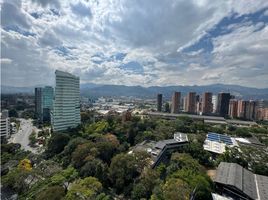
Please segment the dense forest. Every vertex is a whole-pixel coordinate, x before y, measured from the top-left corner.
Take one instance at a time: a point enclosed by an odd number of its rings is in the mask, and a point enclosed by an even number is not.
[[[175,120],[166,120],[155,118],[142,118],[133,116],[127,121],[122,121],[121,116],[110,116],[96,120],[92,120],[92,113],[81,113],[82,123],[79,127],[58,133],[53,133],[47,138],[44,151],[40,154],[23,151],[18,144],[1,144],[1,176],[3,189],[17,193],[20,199],[54,200],[63,199],[95,199],[99,200],[120,199],[138,199],[167,200],[189,199],[191,195],[198,199],[211,199],[211,193],[214,189],[213,182],[207,174],[207,170],[216,168],[221,161],[236,162],[256,173],[268,175],[268,168],[265,164],[268,160],[266,155],[262,150],[252,147],[245,147],[229,149],[223,154],[217,157],[202,149],[207,132],[211,131],[244,137],[256,137],[260,139],[262,135],[268,135],[268,126],[247,128],[239,128],[232,126],[212,126],[199,121],[194,121],[187,117],[181,117]],[[128,153],[133,146],[145,140],[152,140],[157,141],[172,138],[175,132],[182,132],[187,134],[190,141],[188,145],[179,152],[171,153],[169,161],[152,170],[148,161],[149,156],[145,151],[133,154]],[[259,154],[254,159],[250,154]],[[262,142],[267,144],[266,139]]]

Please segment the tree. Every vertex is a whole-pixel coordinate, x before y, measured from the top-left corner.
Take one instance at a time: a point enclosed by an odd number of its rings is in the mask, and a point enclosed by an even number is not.
[[[2,153],[5,152],[9,153],[14,154],[19,151],[19,150],[21,146],[19,143],[10,143],[8,144],[1,144],[1,151]]]
[[[244,155],[238,148],[234,147],[230,148],[227,148],[225,152],[217,157],[216,163],[217,161],[218,165],[220,162],[231,162],[236,163],[240,165],[245,168],[249,167],[248,166],[248,163],[244,156]]]
[[[110,163],[111,158],[112,158],[115,153],[118,146],[114,146],[116,145],[111,142],[107,141],[99,141],[101,142],[97,142],[95,145],[98,151],[99,152],[98,157],[104,161],[104,162],[109,163]]]
[[[76,137],[78,138],[71,139],[68,143],[64,148],[63,153],[62,151],[61,156],[63,156],[62,161],[64,163],[62,163],[64,167],[67,167],[71,162],[72,157],[72,153],[74,152],[78,145],[83,144],[89,142],[85,139],[80,137]]]
[[[95,199],[102,190],[102,184],[96,178],[92,177],[86,177],[88,178],[80,179],[78,180],[73,183],[68,191],[68,192],[66,196],[66,200],[81,199]]]
[[[182,180],[186,183],[187,183],[191,191],[195,191],[195,193],[194,195],[197,200],[207,199],[207,200],[211,199],[211,195],[210,194],[212,190],[212,182],[208,176],[200,171],[193,171],[190,169],[182,169],[177,171],[170,176],[173,178],[177,178]]]
[[[18,113],[17,113],[16,109],[10,109],[9,112],[9,117],[13,117],[17,118],[18,117]]]
[[[72,167],[68,167],[67,169],[63,170],[59,173],[54,175],[54,176],[51,177],[51,185],[63,185],[67,191],[67,189],[70,183],[78,177],[78,172]]]
[[[210,161],[211,154],[203,149],[203,147],[201,143],[195,142],[191,142],[184,148],[184,152],[188,153],[194,158],[198,160],[200,164],[207,166],[212,166],[213,164],[211,160]]]
[[[147,169],[149,170],[145,170],[140,179],[136,184],[135,182],[131,195],[131,199],[143,199],[141,198],[149,199],[155,186],[159,184],[160,184],[159,174],[160,173],[156,171],[151,169]]]
[[[26,110],[22,112],[21,117],[27,119],[34,119],[35,118],[35,114],[34,110]]]
[[[168,102],[166,102],[165,105],[165,112],[168,112],[169,114],[170,110],[170,106]]]
[[[3,187],[8,188],[10,188],[21,194],[28,190],[33,183],[36,179],[36,177],[33,171],[26,170],[19,168],[15,168],[6,175],[2,177],[2,183]]]
[[[83,144],[87,142],[88,141],[83,138],[79,137],[78,137],[76,138],[75,138],[69,141],[68,143],[69,144],[65,146],[63,153],[65,155],[71,155],[77,147],[78,145]]]
[[[264,176],[268,176],[268,168],[267,164],[263,163],[254,163],[253,167],[251,168],[253,168],[253,172],[257,174],[264,175]]]
[[[195,172],[197,172],[201,171],[201,167],[197,161],[195,160],[188,154],[173,153],[171,159],[170,164],[167,168],[167,173],[170,174],[171,174],[180,169],[187,169],[191,170]]]
[[[35,130],[34,132],[33,130],[32,132],[29,136],[29,141],[30,141],[29,145],[33,147],[33,145],[34,147],[37,141],[36,134]]]
[[[135,139],[137,140],[135,142],[137,143],[141,142],[145,140],[156,140],[156,135],[151,131],[145,131],[141,134],[138,134]]]
[[[234,131],[236,136],[243,137],[252,137],[252,135],[250,133],[248,128],[242,127],[243,128],[240,127],[238,128]]]
[[[139,174],[137,167],[137,163],[135,158],[133,154],[125,154],[121,153],[112,158],[111,164],[109,170],[109,178],[117,193],[119,193],[123,191],[125,187],[129,186],[133,181],[133,179],[137,177]]]
[[[198,176],[193,177],[191,182],[190,183],[192,187],[196,189],[194,195],[196,200],[201,200],[205,199],[210,200],[212,199],[211,195],[212,189],[212,183],[210,179],[208,177],[200,175],[196,175]]]
[[[50,139],[49,139],[46,152],[49,157],[51,157],[57,154],[58,154],[64,150],[64,148],[68,143],[70,139],[70,138],[67,134],[59,133],[54,133]]]
[[[23,170],[27,171],[31,171],[32,169],[32,165],[30,160],[28,159],[24,159],[20,161],[18,167]]]
[[[93,143],[85,143],[77,146],[75,150],[72,154],[72,164],[73,164],[75,168],[80,168],[84,165],[86,161],[86,157],[91,156],[95,157],[95,156],[99,154],[98,150],[95,148],[93,148]]]
[[[94,116],[94,113],[92,112],[87,112],[89,111],[85,112],[81,112],[81,122],[84,123],[89,123],[93,120]]]
[[[115,135],[114,135],[110,133],[109,133],[105,135],[104,138],[106,141],[111,143],[115,148],[119,146],[120,144],[120,143]]]
[[[50,177],[57,173],[61,172],[62,170],[62,169],[58,163],[54,161],[50,160],[45,160],[41,161],[41,163],[37,164],[36,169],[40,174],[41,175],[45,177]]]
[[[89,134],[98,133],[103,133],[107,131],[109,127],[109,125],[107,121],[103,120],[92,124],[86,125],[85,129],[85,133]]]
[[[37,194],[35,198],[37,200],[58,200],[63,199],[63,198],[65,195],[65,189],[61,186],[52,186],[50,187],[49,187]]]
[[[103,163],[103,161],[99,159],[94,159],[96,158],[91,157],[91,159],[86,162],[81,169],[79,173],[82,178],[89,177],[87,176],[92,176],[98,178],[103,184],[107,184],[108,167],[107,164]]]
[[[187,200],[189,199],[191,190],[190,189],[188,185],[184,181],[180,179],[171,178],[169,179],[168,179],[164,185],[162,191],[163,189],[163,195],[164,199],[173,200]]]

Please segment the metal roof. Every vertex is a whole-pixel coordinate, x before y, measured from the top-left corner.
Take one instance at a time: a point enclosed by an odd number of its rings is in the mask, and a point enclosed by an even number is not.
[[[268,177],[266,176],[259,175],[255,175],[257,182],[257,190],[259,197],[259,199],[264,200],[268,200]]]
[[[221,162],[219,166],[218,167],[216,175],[215,182],[235,187],[239,190],[244,193],[248,196],[253,199],[267,200],[268,198],[268,177],[266,176],[257,175],[235,163],[231,163]]]
[[[163,140],[159,141],[155,144],[155,148],[162,149],[167,145],[179,144],[180,143],[188,142],[188,139],[187,134],[182,133],[178,132],[177,132],[175,133],[174,134],[174,138],[172,139]]]
[[[174,140],[178,141],[179,142],[183,142],[188,141],[188,139],[187,134],[182,133],[178,132],[177,132],[175,133],[174,134]]]
[[[184,113],[180,114],[171,113],[155,112],[149,112],[146,114],[154,116],[172,117],[184,117],[186,116],[194,119],[198,119],[213,120],[225,121],[224,117],[212,116],[200,115],[196,115]]]

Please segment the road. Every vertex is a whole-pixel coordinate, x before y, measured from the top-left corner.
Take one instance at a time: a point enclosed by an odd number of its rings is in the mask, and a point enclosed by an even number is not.
[[[25,120],[27,119],[19,119],[20,121],[20,126],[19,131],[15,134],[11,135],[11,137],[8,142],[17,143],[21,144],[21,148],[27,151],[27,150],[33,152],[33,153],[37,153],[37,148],[33,148],[29,146],[29,136],[32,132],[34,130],[37,134],[38,130],[34,125],[33,127],[32,121],[31,119]]]

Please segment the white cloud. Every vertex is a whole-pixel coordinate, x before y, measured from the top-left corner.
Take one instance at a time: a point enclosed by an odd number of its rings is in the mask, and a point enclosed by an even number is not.
[[[204,80],[216,80],[214,79],[219,80],[222,74],[220,73],[208,73],[210,72],[206,73],[207,74],[203,75],[201,79]]]
[[[1,64],[11,64],[12,62],[12,60],[8,58],[1,58],[0,60]]]
[[[3,21],[2,26],[2,36],[1,41],[2,57],[12,59],[11,64],[3,63],[3,82],[8,85],[28,85],[49,84],[53,83],[55,69],[60,69],[75,73],[80,76],[82,82],[108,83],[134,85],[150,85],[203,84],[221,82],[233,83],[247,85],[254,83],[254,86],[261,87],[267,86],[267,63],[266,59],[267,51],[267,24],[241,23],[229,26],[230,34],[220,35],[214,38],[212,42],[214,46],[213,51],[208,53],[201,48],[184,54],[183,50],[200,40],[212,28],[231,13],[237,12],[239,16],[260,10],[267,6],[267,1],[235,1],[228,0],[214,1],[180,0],[122,1],[118,0],[110,1],[88,1],[76,0],[68,1],[14,0],[12,1],[5,1],[1,11]],[[143,73],[130,73],[130,70],[125,70],[121,66],[133,61],[142,64]],[[12,30],[8,31],[5,26],[15,25],[25,31]],[[122,60],[113,58],[118,52],[127,54]],[[258,80],[252,81],[250,75],[258,76]]]

